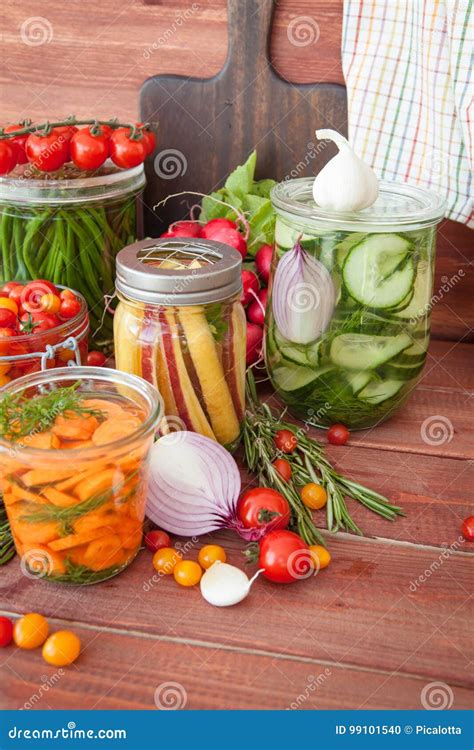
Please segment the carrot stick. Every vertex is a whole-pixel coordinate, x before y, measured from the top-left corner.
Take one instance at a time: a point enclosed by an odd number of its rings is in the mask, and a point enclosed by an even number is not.
[[[22,475],[21,480],[27,487],[39,486],[49,484],[54,484],[63,479],[70,477],[74,470],[70,468],[65,470],[56,469],[54,470],[43,469],[31,470]]]
[[[43,495],[52,503],[57,506],[64,508],[68,507],[77,503],[78,501],[76,497],[67,494],[63,492],[59,491],[53,487],[49,487],[43,490]]]
[[[111,529],[104,527],[81,534],[72,534],[50,542],[48,546],[54,551],[60,551],[81,545],[87,543],[111,533]]]
[[[83,480],[76,485],[74,489],[75,495],[82,501],[86,500],[93,496],[111,488],[122,480],[123,477],[121,472],[115,468],[111,469],[109,468],[95,474],[89,478]]]

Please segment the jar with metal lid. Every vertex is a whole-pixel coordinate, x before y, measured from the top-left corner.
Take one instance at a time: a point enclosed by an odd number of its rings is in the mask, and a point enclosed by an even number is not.
[[[165,430],[192,430],[216,440],[232,451],[237,446],[244,410],[245,386],[246,322],[241,302],[241,256],[235,249],[221,243],[191,238],[144,240],[123,249],[117,256],[116,289],[119,301],[114,318],[114,338],[117,368],[141,376],[157,387],[164,401],[166,418]]]
[[[108,161],[90,177],[71,164],[65,165],[53,178],[47,173],[32,172],[31,164],[18,165],[10,175],[0,178],[0,282],[44,279],[76,289],[85,297],[90,310],[91,332],[94,338],[94,346],[101,348],[112,348],[112,318],[107,312],[106,298],[113,293],[116,254],[123,247],[139,238],[141,229],[137,225],[137,199],[145,184],[143,164],[129,170],[121,170]]]
[[[271,274],[271,298],[267,308],[265,349],[267,366],[274,388],[294,413],[323,427],[340,422],[351,428],[371,427],[386,419],[406,401],[417,382],[425,362],[429,338],[435,251],[435,229],[443,214],[443,202],[438,196],[420,188],[404,184],[381,182],[378,200],[369,208],[351,213],[322,210],[314,201],[312,193],[313,178],[302,178],[281,183],[273,188],[271,198],[276,213],[275,248]],[[290,251],[293,255],[280,268],[279,263]]]

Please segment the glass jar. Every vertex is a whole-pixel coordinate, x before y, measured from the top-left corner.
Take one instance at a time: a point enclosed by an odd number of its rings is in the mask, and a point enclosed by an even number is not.
[[[24,397],[29,400],[54,393],[59,387],[74,387],[81,406],[104,418],[98,421],[102,439],[95,440],[95,431],[89,440],[72,439],[72,432],[53,430],[62,411],[55,407],[54,421],[36,427],[16,442],[0,437],[0,480],[9,522],[22,567],[26,574],[58,582],[89,584],[109,578],[124,569],[136,555],[141,545],[149,469],[148,460],[156,426],[161,416],[161,403],[157,391],[143,380],[112,369],[84,367],[67,368],[32,374],[11,382],[2,390],[2,397]],[[104,443],[103,427],[106,422],[109,435],[127,434],[119,439]],[[125,432],[119,433],[122,419],[129,420]],[[50,447],[38,447],[49,434]]]
[[[280,259],[300,240],[301,252],[316,260],[309,265],[324,283],[320,289],[311,289],[311,276],[303,277],[288,290],[289,299],[276,301],[271,296],[267,310],[265,347],[267,367],[274,387],[282,399],[297,416],[323,427],[340,422],[353,429],[371,427],[388,418],[408,397],[419,379],[426,357],[429,338],[435,251],[435,226],[443,216],[443,202],[435,195],[411,185],[381,182],[379,198],[371,207],[354,214],[321,210],[314,202],[312,195],[313,178],[302,178],[281,183],[273,188],[271,197],[276,214],[275,247],[271,276],[274,280]],[[311,341],[304,334],[297,342],[289,332],[296,319],[295,312],[304,316],[306,332],[319,320],[323,326]],[[282,332],[275,322],[283,308],[294,320]]]
[[[184,429],[200,433],[216,440],[232,451],[237,445],[244,411],[246,328],[245,314],[240,302],[241,288],[241,256],[235,249],[217,242],[191,238],[144,240],[124,249],[117,256],[116,290],[120,301],[114,316],[114,334],[116,365],[121,370],[139,375],[153,384],[159,391],[164,401],[166,420],[164,431]]]
[[[87,361],[88,349],[89,320],[87,304],[83,296],[76,291],[72,290],[81,303],[81,308],[77,315],[55,327],[42,332],[4,337],[0,336],[0,389],[12,380],[33,372],[56,367],[62,367],[69,362],[73,362],[78,365]]]
[[[95,347],[110,349],[113,337],[111,316],[106,313],[106,296],[113,293],[116,254],[121,248],[140,237],[137,222],[137,199],[145,185],[143,164],[128,170],[120,170],[108,161],[92,176],[87,176],[72,165],[66,165],[62,170],[61,177],[50,178],[47,173],[32,175],[30,164],[21,165],[9,176],[0,178],[0,282],[44,279],[76,289],[83,294],[90,308],[91,331]]]

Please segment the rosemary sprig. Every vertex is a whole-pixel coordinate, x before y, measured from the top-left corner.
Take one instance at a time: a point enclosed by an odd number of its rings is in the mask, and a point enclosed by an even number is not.
[[[15,554],[15,550],[14,543],[4,504],[0,499],[0,565],[6,564]]]
[[[362,531],[352,518],[347,507],[346,495],[388,520],[393,520],[399,515],[404,515],[402,509],[392,504],[382,495],[340,474],[332,465],[326,456],[323,446],[293,424],[276,417],[268,406],[259,402],[253,375],[249,369],[247,376],[246,394],[247,400],[247,409],[243,425],[243,438],[245,459],[249,469],[257,474],[261,484],[275,489],[285,496],[292,510],[293,525],[307,544],[324,544],[324,540],[313,521],[311,513],[302,502],[298,488],[310,482],[320,483],[325,489],[328,497],[326,508],[328,530],[335,532],[342,529],[362,535]],[[273,438],[280,429],[287,429],[297,435],[298,443],[296,450],[291,454],[286,454],[285,459],[290,463],[292,470],[292,482],[285,482],[274,468],[273,462],[278,455]]]

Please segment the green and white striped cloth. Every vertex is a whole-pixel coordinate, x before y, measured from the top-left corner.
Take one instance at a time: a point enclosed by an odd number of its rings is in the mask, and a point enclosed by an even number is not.
[[[473,59],[472,18],[473,0],[345,0],[342,51],[348,98],[349,140],[359,156],[372,166],[379,178],[418,184],[442,194],[447,200],[446,217],[474,227],[472,178],[473,160],[473,136],[471,120],[473,93],[471,74]]]

